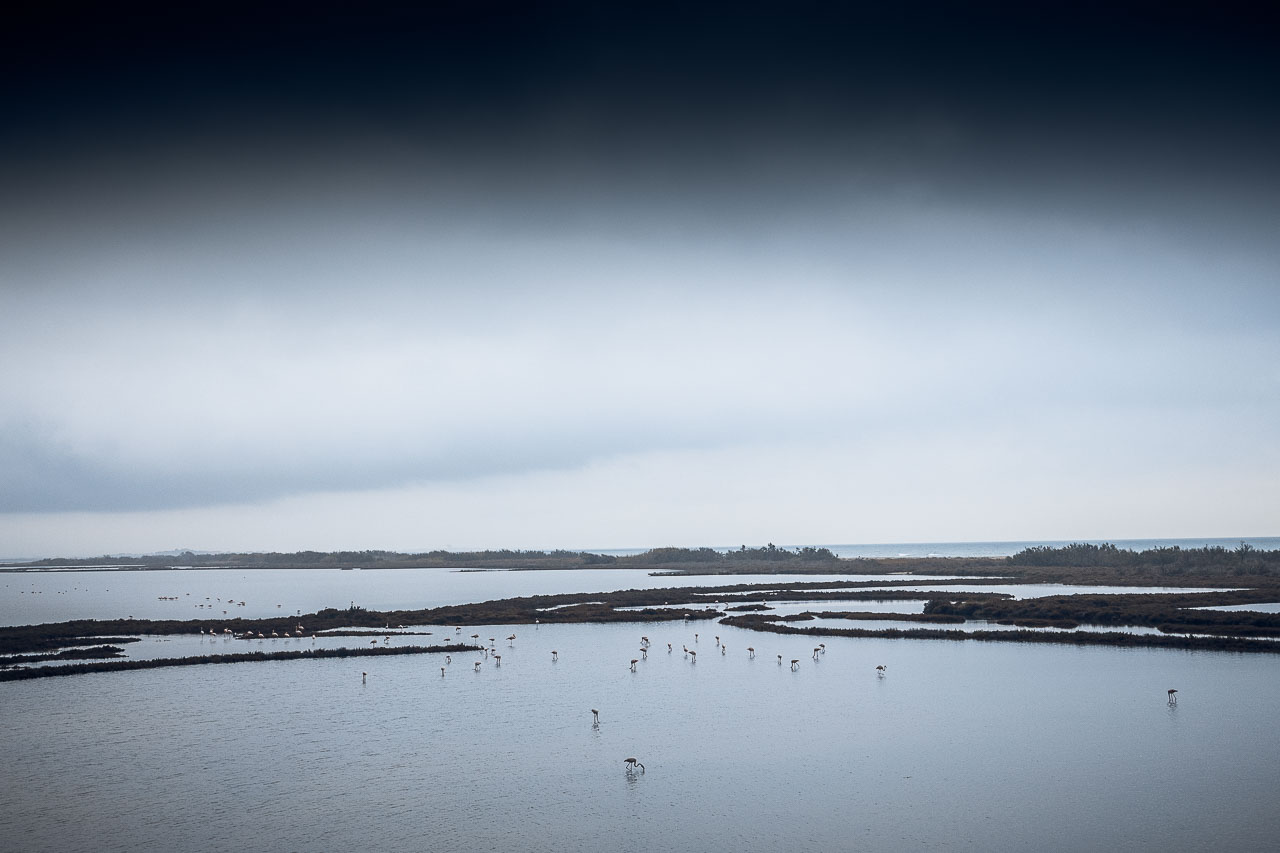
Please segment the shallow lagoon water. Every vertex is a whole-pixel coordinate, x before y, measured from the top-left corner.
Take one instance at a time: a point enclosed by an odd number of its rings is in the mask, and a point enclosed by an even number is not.
[[[0,788],[0,848],[27,851],[409,850],[518,851],[699,849],[713,851],[872,849],[877,850],[1255,850],[1269,848],[1280,829],[1280,762],[1274,715],[1280,704],[1280,658],[1263,655],[824,637],[828,652],[813,662],[812,641],[707,624],[646,623],[625,625],[486,626],[482,637],[518,634],[515,643],[497,642],[504,661],[472,672],[471,652],[439,675],[443,656],[280,662],[99,674],[0,684],[5,723],[0,740],[8,764]],[[629,672],[642,633],[654,640],[650,655]],[[621,760],[638,756],[647,772],[627,775]],[[683,657],[681,644],[699,650],[696,664]],[[1168,687],[1180,688],[1178,705],[1166,704]],[[776,661],[800,659],[797,673]]]
[[[1226,605],[1199,607],[1190,609],[1213,610],[1231,612],[1245,611],[1267,613],[1280,613],[1280,602],[1265,602],[1261,603],[1255,603],[1235,605]]]
[[[75,572],[0,572],[0,625],[32,624],[77,619],[214,619],[262,618],[358,605],[373,610],[419,609],[522,596],[699,586],[797,582],[797,576],[763,575],[707,576],[654,576],[643,570],[464,571],[433,569],[342,570],[332,569],[243,570],[239,569]],[[902,579],[902,575],[816,575],[799,578],[804,582]],[[231,603],[245,601],[243,608]]]

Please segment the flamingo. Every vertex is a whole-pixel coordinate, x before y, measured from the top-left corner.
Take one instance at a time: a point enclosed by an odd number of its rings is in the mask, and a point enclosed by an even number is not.
[[[495,662],[495,666],[501,666],[501,656],[495,654],[493,657]]]
[[[667,643],[668,651],[670,654],[672,651],[672,645],[671,643]]]
[[[819,654],[821,650],[820,648],[813,648],[813,660],[817,661]]]
[[[1172,705],[1176,705],[1177,701],[1176,694],[1179,691],[1176,689],[1170,689],[1167,691],[1168,699],[1168,704]]]
[[[799,667],[799,659],[791,659],[791,671],[797,671]]]
[[[691,657],[691,663],[695,663],[696,665],[696,652],[690,649],[689,654]]]
[[[552,650],[551,655],[552,653],[552,660],[557,662],[558,658],[558,653],[556,650]]]
[[[783,661],[783,656],[780,654],[777,655],[778,660],[778,664],[781,665]]]
[[[514,644],[513,643],[514,639],[516,639],[516,634],[512,634],[507,638],[509,645],[509,646]]]
[[[630,672],[637,672],[637,667],[638,659],[631,659],[630,664]]]
[[[647,659],[647,647],[642,647],[640,650],[643,659]]]
[[[593,720],[594,724],[598,726],[599,722],[599,711],[596,709],[591,709],[591,713],[593,714]]]
[[[474,671],[478,673],[481,667],[481,661],[476,661],[474,665]]]
[[[644,771],[644,765],[638,761],[635,757],[629,757],[623,760],[628,773],[633,772],[638,767],[643,774]]]
[[[362,672],[362,683],[367,683],[367,672]]]
[[[752,660],[755,656],[755,651],[754,647],[748,647],[749,656]]]
[[[878,677],[883,677],[887,671],[887,667],[883,665],[877,665],[876,668]]]

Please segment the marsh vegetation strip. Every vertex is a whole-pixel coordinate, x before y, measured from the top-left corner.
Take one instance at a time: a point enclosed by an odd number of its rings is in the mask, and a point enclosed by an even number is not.
[[[402,655],[436,654],[443,655],[461,651],[457,648],[402,646],[394,647],[307,649],[285,650],[257,650],[246,652],[216,653],[197,656],[161,656],[144,659],[116,660],[104,660],[0,669],[0,681],[17,681],[58,676],[81,675],[91,673],[111,673],[164,667],[307,660],[327,658],[374,657]]]

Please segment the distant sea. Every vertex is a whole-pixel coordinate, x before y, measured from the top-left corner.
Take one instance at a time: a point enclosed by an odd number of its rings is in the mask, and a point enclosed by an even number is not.
[[[1185,549],[1209,547],[1237,548],[1242,542],[1260,550],[1280,550],[1280,537],[1226,537],[1222,538],[1038,540],[1014,541],[842,544],[829,544],[815,546],[827,548],[840,557],[848,558],[947,557],[1000,557],[1009,556],[1031,547],[1061,547],[1075,543],[1101,544],[1110,543],[1121,549],[1139,551],[1176,546]],[[622,556],[646,552],[648,548],[628,549],[582,549],[589,552]],[[735,550],[738,546],[716,547],[720,551]],[[780,546],[792,550],[800,546]]]

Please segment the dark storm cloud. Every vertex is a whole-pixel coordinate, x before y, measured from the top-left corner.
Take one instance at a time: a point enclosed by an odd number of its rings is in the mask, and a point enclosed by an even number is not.
[[[539,4],[447,3],[366,11],[360,4],[267,4],[267,8],[218,4],[40,6],[11,23],[5,45],[6,142],[31,158],[77,156],[100,145],[147,148],[190,136],[233,143],[247,128],[274,132],[302,147],[325,147],[367,128],[396,133],[438,152],[511,173],[557,165],[589,181],[595,168],[609,181],[625,180],[627,169],[663,170],[707,181],[766,164],[803,174],[805,159],[816,157],[815,176],[851,154],[888,173],[913,173],[971,188],[1029,180],[1062,185],[1106,167],[1114,175],[1148,171],[1193,182],[1204,176],[1169,174],[1192,166],[1226,176],[1269,165],[1277,131],[1275,27],[1263,13],[1224,4],[958,4],[931,2],[910,4]]]
[[[104,458],[69,447],[34,428],[0,427],[0,469],[6,472],[0,487],[0,513],[60,512],[108,509],[115,511],[171,509],[271,500],[285,495],[374,489],[411,482],[464,480],[498,474],[517,474],[581,466],[595,458],[649,447],[637,425],[618,423],[608,433],[607,442],[595,429],[559,430],[553,435],[538,429],[514,438],[487,424],[474,425],[465,441],[453,440],[446,446],[400,445],[393,456],[377,445],[382,436],[351,437],[338,452],[306,447],[306,436],[274,448],[270,458],[192,452],[179,465],[135,463]],[[687,436],[667,444],[691,449],[708,443],[706,437]]]
[[[516,225],[680,230],[739,229],[747,239],[772,230],[779,218],[905,195],[946,203],[1107,221],[1152,220],[1195,239],[1261,246],[1273,243],[1280,177],[1280,41],[1273,20],[1246,4],[925,4],[539,4],[451,3],[376,7],[328,3],[149,5],[34,4],[6,26],[0,70],[6,113],[0,124],[0,224],[27,244],[87,223],[93,230],[168,227],[194,215],[245,221],[279,203],[376,208],[388,198],[432,198],[435,216]]]

